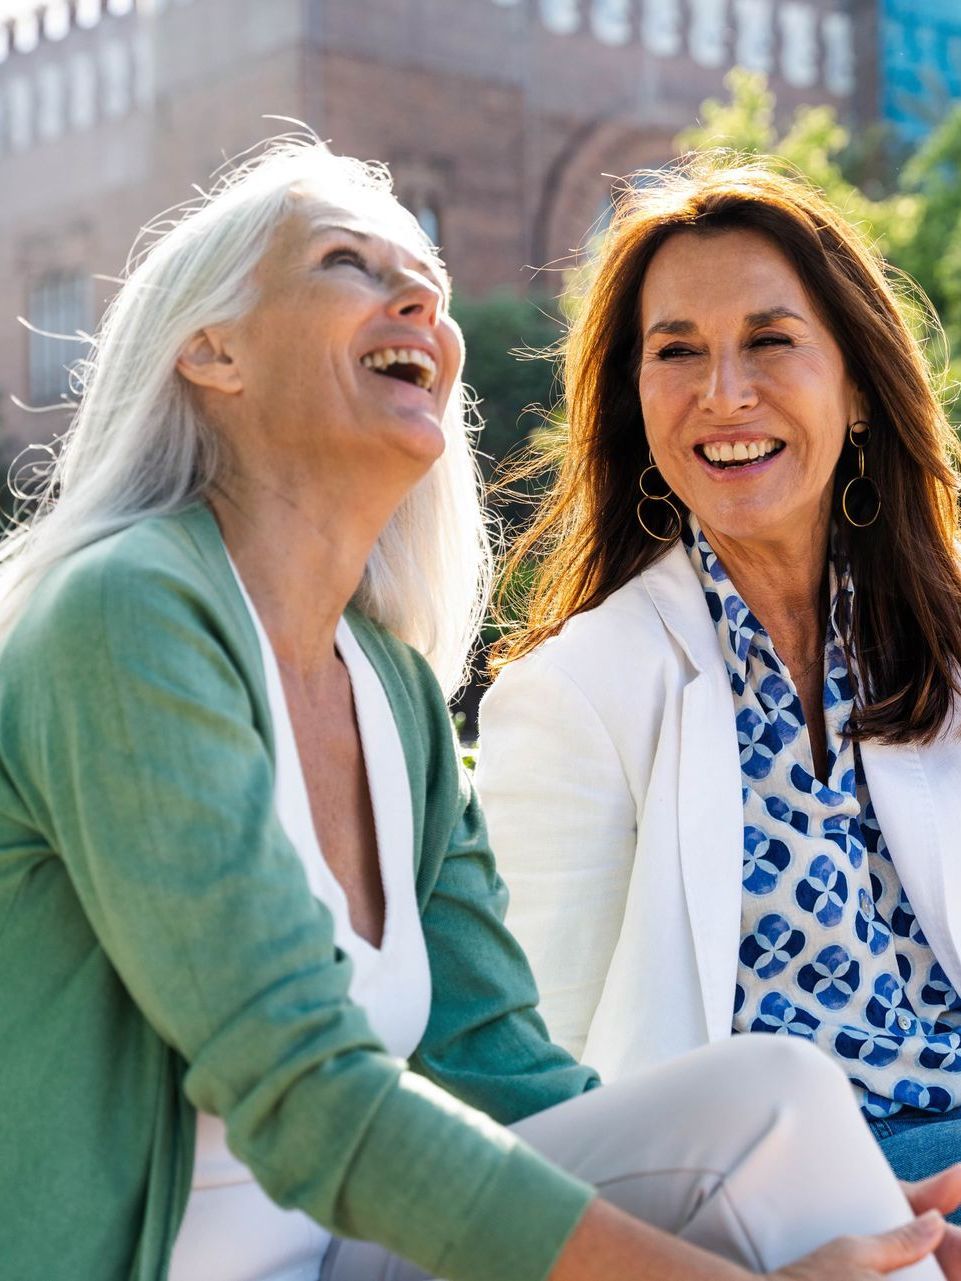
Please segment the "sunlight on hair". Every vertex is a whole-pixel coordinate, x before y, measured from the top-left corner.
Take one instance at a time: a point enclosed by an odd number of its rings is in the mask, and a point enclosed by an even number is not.
[[[153,219],[142,230],[129,256],[123,281],[90,342],[90,357],[74,366],[71,386],[78,400],[75,416],[45,477],[33,465],[25,491],[32,514],[0,544],[0,633],[9,629],[45,572],[84,546],[147,517],[176,510],[210,491],[227,459],[215,432],[200,416],[194,394],[175,368],[180,350],[201,328],[238,321],[257,300],[254,271],[281,222],[306,204],[314,220],[344,207],[385,216],[444,277],[441,261],[413,217],[393,196],[390,174],[385,166],[334,155],[305,125],[256,145],[216,170],[210,188]],[[402,503],[375,545],[354,601],[360,609],[426,655],[448,696],[462,683],[469,649],[483,615],[490,573],[490,551],[478,496],[479,482],[466,423],[468,404],[458,379],[444,417],[445,450],[441,458]]]

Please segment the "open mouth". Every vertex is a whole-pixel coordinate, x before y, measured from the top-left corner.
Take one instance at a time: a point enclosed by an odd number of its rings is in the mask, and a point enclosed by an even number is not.
[[[721,442],[709,442],[695,446],[695,450],[709,465],[718,470],[749,467],[774,456],[784,450],[785,442],[774,438],[746,441],[732,440]]]
[[[361,364],[366,368],[384,376],[406,382],[427,391],[432,390],[437,374],[437,365],[429,353],[417,348],[399,348],[385,347],[366,354],[361,359]]]

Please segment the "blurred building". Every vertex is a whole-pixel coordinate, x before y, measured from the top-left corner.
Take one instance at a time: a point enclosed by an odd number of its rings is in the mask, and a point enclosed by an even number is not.
[[[769,72],[783,112],[803,102],[829,102],[854,124],[876,116],[877,0],[560,0],[51,0],[0,31],[0,439],[35,439],[51,435],[60,417],[32,418],[9,403],[11,394],[33,406],[56,404],[66,394],[66,368],[79,346],[28,333],[14,321],[19,314],[47,334],[90,332],[140,224],[185,198],[226,158],[285,126],[262,118],[267,113],[304,120],[339,151],[390,162],[400,195],[442,247],[460,292],[477,293],[495,286],[527,289],[531,271],[564,259],[609,202],[610,177],[669,159],[672,139],[735,63]]]
[[[880,68],[882,115],[904,142],[917,143],[933,129],[951,106],[961,100],[961,4],[956,0],[880,0],[881,53]]]

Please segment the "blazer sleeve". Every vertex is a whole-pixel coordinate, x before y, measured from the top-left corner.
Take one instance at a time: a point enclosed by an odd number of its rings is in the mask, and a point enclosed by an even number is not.
[[[480,805],[464,769],[459,770],[454,821],[439,872],[422,918],[431,966],[434,995],[430,1020],[423,1041],[412,1061],[422,1072],[506,1125],[550,1107],[599,1084],[597,1074],[580,1064],[551,1040],[537,1009],[538,994],[525,954],[504,924],[508,894],[495,866]]]
[[[278,826],[272,801],[273,765],[254,721],[251,698],[209,593],[170,568],[114,563],[105,557],[64,577],[26,617],[5,650],[5,764],[50,846],[61,857],[96,936],[144,1016],[188,1064],[184,1088],[193,1106],[224,1118],[231,1148],[278,1204],[300,1208],[336,1233],[375,1240],[449,1281],[542,1281],[594,1192],[556,1168],[503,1129],[387,1055],[349,995],[350,963],[334,946],[332,916],[312,897],[298,858]]]
[[[480,745],[476,781],[498,861],[511,893],[507,922],[528,955],[540,991],[541,1010],[552,1036],[575,1056],[581,1056],[620,933],[636,847],[636,806],[617,750],[600,712],[571,676],[538,652],[505,667],[483,700],[480,712]]]

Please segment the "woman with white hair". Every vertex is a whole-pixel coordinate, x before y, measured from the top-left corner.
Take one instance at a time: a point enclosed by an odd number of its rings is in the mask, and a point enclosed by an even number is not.
[[[307,142],[278,141],[163,233],[131,272],[103,322],[76,417],[36,516],[3,544],[0,589],[0,938],[3,1143],[0,1147],[0,1275],[18,1281],[366,1281],[442,1275],[454,1281],[588,1281],[775,1278],[961,1277],[960,1239],[939,1217],[961,1194],[958,1171],[902,1193],[856,1114],[841,1074],[812,1049],[761,1037],[699,1052],[670,1071],[606,1088],[547,1039],[524,958],[502,925],[504,901],[476,804],[458,766],[441,686],[456,687],[482,602],[487,559],[459,387],[462,352],[438,256],[390,194],[386,175]]]

